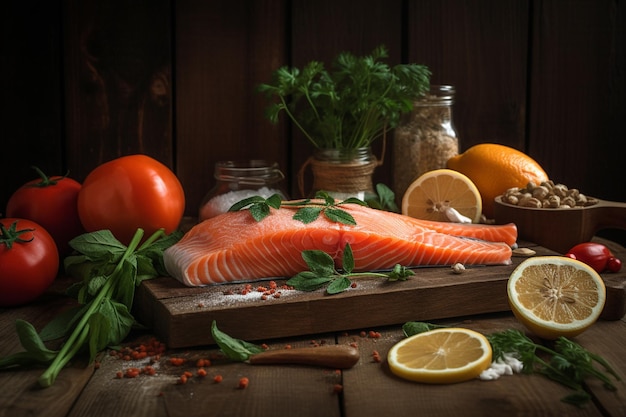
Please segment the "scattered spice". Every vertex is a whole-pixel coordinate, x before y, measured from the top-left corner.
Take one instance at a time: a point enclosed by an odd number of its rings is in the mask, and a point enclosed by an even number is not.
[[[380,333],[376,331],[370,330],[368,333],[368,337],[371,338],[377,339],[381,337],[381,333]]]
[[[222,375],[219,375],[219,374],[215,376],[213,380],[214,380],[215,383],[220,383],[224,380],[223,379]]]
[[[154,361],[158,361],[161,355],[165,352],[166,348],[165,344],[159,341],[155,338],[151,338],[147,343],[142,343],[135,346],[126,346],[116,350],[114,349],[109,352],[109,356],[114,356],[125,361],[145,359],[146,358],[150,358]]]
[[[376,350],[375,349],[372,353],[372,358],[374,362],[380,363],[382,359],[378,351]]]
[[[240,389],[244,389],[248,387],[249,383],[249,379],[246,377],[241,377],[239,380],[237,388]]]
[[[129,368],[124,372],[124,377],[127,378],[134,378],[138,376],[141,372],[140,369],[133,367]]]
[[[263,300],[267,300],[271,297],[276,299],[281,297],[283,291],[293,291],[295,287],[285,284],[279,285],[273,280],[268,282],[268,286],[263,285],[259,285],[254,288],[252,284],[246,284],[238,290],[234,290],[230,289],[223,292],[223,295],[229,296],[230,295],[234,295],[245,296],[253,294],[260,294],[259,299]]]
[[[196,365],[198,368],[207,367],[211,366],[211,361],[210,359],[202,358],[197,360]]]
[[[170,364],[174,366],[181,366],[185,363],[185,359],[180,357],[171,357],[169,360]]]

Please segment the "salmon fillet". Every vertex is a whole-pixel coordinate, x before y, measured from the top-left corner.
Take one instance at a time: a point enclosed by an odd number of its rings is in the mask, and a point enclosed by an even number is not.
[[[178,242],[164,252],[165,267],[171,275],[189,287],[228,282],[249,281],[274,277],[290,277],[309,268],[300,255],[303,250],[322,250],[334,258],[339,269],[346,242],[351,245],[355,262],[355,270],[364,271],[394,268],[397,263],[405,266],[466,264],[511,264],[511,248],[517,240],[517,227],[513,224],[493,226],[489,225],[469,225],[425,221],[389,212],[372,209],[354,203],[340,206],[354,217],[357,225],[346,225],[330,221],[323,216],[308,225],[293,219],[294,210],[288,208],[272,209],[271,214],[258,223],[247,210],[226,213],[197,224]]]

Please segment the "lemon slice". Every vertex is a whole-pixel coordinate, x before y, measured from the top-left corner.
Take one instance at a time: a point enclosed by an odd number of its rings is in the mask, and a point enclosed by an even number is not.
[[[555,339],[560,336],[571,337],[578,335],[591,326],[600,316],[606,300],[606,290],[604,282],[597,272],[583,262],[562,256],[541,256],[527,259],[514,270],[509,279],[507,287],[509,303],[514,314],[526,327],[538,336],[547,339]]]
[[[426,172],[415,180],[407,189],[402,200],[402,214],[419,219],[448,222],[454,221],[461,222],[455,218],[455,212],[470,220],[466,222],[479,223],[482,210],[482,202],[480,193],[472,181],[465,175],[450,169],[440,169]]]
[[[404,339],[393,346],[388,353],[388,362],[390,369],[395,375],[410,380],[427,383],[439,384],[463,382],[478,377],[482,371],[490,366],[492,359],[492,350],[490,344],[484,335],[468,329],[460,328],[441,328],[418,334]]]

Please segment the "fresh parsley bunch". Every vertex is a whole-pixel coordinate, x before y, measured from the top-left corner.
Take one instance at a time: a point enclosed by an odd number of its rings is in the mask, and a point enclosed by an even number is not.
[[[386,48],[379,45],[370,55],[359,57],[347,52],[340,53],[334,60],[331,71],[327,71],[321,62],[311,61],[303,69],[282,67],[275,71],[271,83],[259,85],[258,90],[274,102],[267,108],[267,116],[272,123],[277,123],[280,112],[284,112],[294,124],[317,149],[354,149],[370,146],[373,141],[398,124],[401,114],[412,110],[414,101],[429,89],[431,73],[426,66],[415,64],[401,64],[391,67],[380,60],[389,57]]]

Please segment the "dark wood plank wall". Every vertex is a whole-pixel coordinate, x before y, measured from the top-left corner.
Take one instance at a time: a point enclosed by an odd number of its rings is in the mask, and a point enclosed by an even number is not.
[[[384,43],[390,51],[389,63],[416,62],[430,66],[434,83],[450,83],[457,87],[454,119],[463,150],[479,142],[498,142],[523,150],[539,161],[554,179],[603,199],[626,201],[623,148],[626,114],[625,2],[614,0],[333,0],[177,0],[93,1],[59,0],[6,4],[3,19],[1,82],[3,109],[0,113],[2,146],[0,212],[13,191],[35,174],[29,167],[36,164],[51,175],[67,172],[80,181],[100,163],[120,155],[142,152],[161,160],[177,173],[187,193],[187,215],[195,215],[203,194],[213,185],[212,170],[216,160],[262,158],[278,161],[288,178],[293,197],[298,197],[295,175],[312,150],[285,122],[273,127],[264,118],[265,101],[255,91],[256,85],[269,79],[273,70],[284,64],[303,65],[313,58],[327,62],[341,50],[363,54]],[[384,163],[375,173],[376,181],[391,184],[393,169],[389,145]],[[382,154],[382,143],[376,144],[375,153]]]

